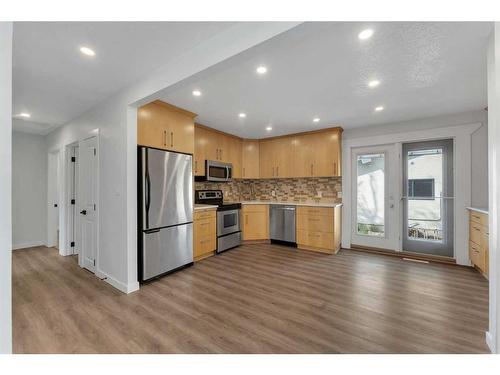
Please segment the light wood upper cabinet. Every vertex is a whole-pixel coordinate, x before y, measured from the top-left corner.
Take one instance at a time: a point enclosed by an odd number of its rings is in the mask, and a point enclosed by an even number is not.
[[[341,175],[341,128],[335,128],[312,132],[259,140],[246,140],[199,125],[196,125],[195,138],[196,149],[194,157],[195,163],[195,175],[205,175],[205,160],[212,160],[233,163],[233,178],[281,178],[304,177],[329,177]]]
[[[291,177],[293,161],[293,141],[292,137],[280,137],[260,141],[260,178],[282,178]]]
[[[274,163],[275,159],[273,150],[274,146],[273,140],[260,140],[260,178],[275,178],[274,172]]]
[[[293,162],[294,167],[292,173],[292,177],[328,177],[341,175],[340,164],[340,131],[336,129],[306,134],[299,134],[294,137],[293,143],[294,147]]]
[[[225,158],[225,162],[231,163],[233,165],[232,174],[233,172],[232,178],[242,178],[242,139],[232,136],[225,136],[226,138],[225,147],[222,152]]]
[[[260,154],[259,140],[242,140],[242,179],[258,179],[260,176],[259,172],[260,166],[260,159],[259,152]]]
[[[176,107],[160,101],[156,101],[138,108],[137,141],[139,145],[152,147],[191,154],[194,154],[194,120],[195,114]]]
[[[205,174],[205,160],[211,160],[224,162],[233,164],[233,178],[241,178],[242,141],[240,138],[217,131],[197,124],[195,127],[195,146],[196,146],[194,158],[195,166],[195,175],[201,176]]]

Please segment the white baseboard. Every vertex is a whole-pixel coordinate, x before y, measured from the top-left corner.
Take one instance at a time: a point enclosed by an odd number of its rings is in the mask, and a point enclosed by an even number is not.
[[[489,331],[487,331],[485,335],[486,339],[486,342],[491,352],[491,353],[496,354],[495,342],[494,341],[493,337]]]
[[[16,250],[34,247],[45,246],[47,246],[46,245],[45,241],[37,241],[37,242],[18,244],[13,244],[12,249],[12,250]]]
[[[129,294],[138,290],[139,290],[139,284],[138,282],[134,282],[129,284],[128,285],[119,281],[112,277],[101,272],[99,272],[104,278],[103,280],[110,284],[112,286],[124,293]]]

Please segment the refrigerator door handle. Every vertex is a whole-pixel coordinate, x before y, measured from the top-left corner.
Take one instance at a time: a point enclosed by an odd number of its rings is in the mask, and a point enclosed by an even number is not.
[[[145,198],[146,214],[146,221],[148,228],[149,226],[149,213],[150,203],[151,183],[150,176],[148,171],[146,171],[145,181],[146,185],[146,194]]]

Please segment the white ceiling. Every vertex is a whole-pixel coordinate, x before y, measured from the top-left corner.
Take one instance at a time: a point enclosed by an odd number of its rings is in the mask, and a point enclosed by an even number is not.
[[[414,23],[410,22],[364,23],[330,22],[326,23],[305,23],[194,76],[177,85],[161,99],[199,114],[197,121],[223,131],[249,138],[265,137],[338,125],[348,128],[415,119],[484,108],[487,104],[486,73],[486,42],[492,27],[490,23],[459,22],[455,23]],[[368,26],[374,30],[373,38],[363,41],[358,39],[357,34]],[[268,67],[268,74],[259,77],[254,70],[261,64]],[[367,88],[367,82],[376,78],[382,82],[377,88]],[[192,89],[201,89],[202,97],[192,97]],[[374,113],[374,108],[382,104],[386,110]],[[240,111],[248,114],[244,120],[237,117]],[[322,120],[315,125],[312,121],[316,115]],[[274,128],[270,133],[265,130],[269,124]]]
[[[27,112],[31,114],[30,121],[14,121],[14,130],[36,132],[38,124],[41,134],[76,117],[119,90],[130,85],[171,60],[234,24],[217,22],[77,22],[15,22],[14,27],[13,60],[13,114]],[[97,56],[90,58],[82,55],[78,49],[83,45],[95,50]]]

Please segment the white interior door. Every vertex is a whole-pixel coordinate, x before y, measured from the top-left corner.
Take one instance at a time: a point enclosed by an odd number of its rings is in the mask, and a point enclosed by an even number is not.
[[[59,248],[59,240],[58,236],[59,232],[59,182],[60,184],[59,175],[59,151],[48,153],[48,189],[47,193],[48,201],[48,209],[47,240],[47,246]]]
[[[79,154],[78,179],[78,195],[77,204],[79,215],[78,225],[79,227],[79,262],[81,266],[95,273],[97,249],[97,233],[98,229],[97,224],[97,175],[98,171],[97,154],[97,138],[93,137],[80,142],[78,150]]]
[[[356,148],[352,150],[352,179],[351,244],[354,245],[392,250],[398,250],[400,234],[399,215],[399,183],[393,183],[399,179],[398,166],[398,153],[397,148],[394,144],[371,147]]]

